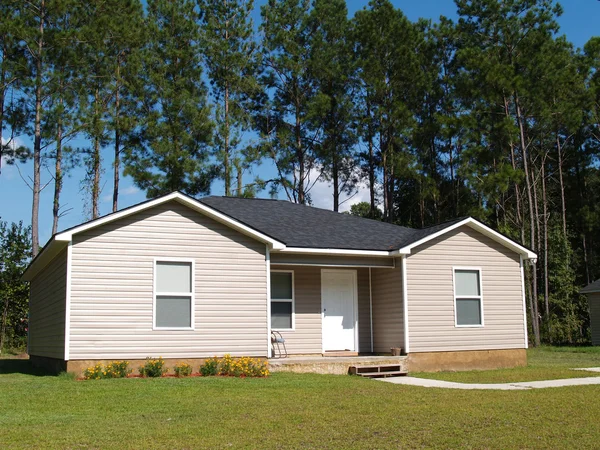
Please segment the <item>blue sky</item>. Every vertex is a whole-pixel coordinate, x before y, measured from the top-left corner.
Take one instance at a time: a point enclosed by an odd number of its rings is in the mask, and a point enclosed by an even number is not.
[[[31,162],[16,167],[4,165],[0,177],[0,190],[2,194],[0,202],[0,218],[9,222],[22,220],[26,225],[31,221],[31,191],[21,177],[29,177],[32,172]],[[582,47],[589,38],[600,33],[600,2],[593,0],[566,0],[562,2],[564,13],[559,20],[561,31],[576,47]],[[83,174],[81,170],[73,170],[65,181],[62,203],[66,208],[73,208],[61,220],[59,229],[64,229],[82,222],[90,218],[84,211],[84,194],[80,189],[80,184]],[[408,18],[414,21],[421,17],[436,20],[442,15],[456,18],[456,8],[453,0],[392,0],[395,6],[401,9]],[[42,193],[40,211],[40,242],[44,243],[51,236],[53,186],[51,182]],[[111,149],[107,148],[104,153],[104,169],[100,210],[101,214],[109,214],[112,203],[112,186]],[[128,177],[123,177],[121,181],[120,196],[120,207],[126,207],[144,200],[146,196],[136,188]],[[313,189],[311,193],[315,206],[330,208],[332,204],[331,191],[326,183],[319,183]],[[272,171],[271,164],[265,163],[251,174],[247,174],[245,180],[249,181],[256,175],[268,177]],[[368,0],[348,0],[350,15],[367,4]],[[367,199],[368,194],[366,189],[361,189],[344,207],[349,208],[350,203]],[[216,181],[212,187],[212,195],[223,195],[223,182]],[[255,21],[259,19],[259,7],[267,0],[257,0],[256,4]],[[43,184],[50,180],[49,171],[42,169]],[[31,140],[23,135],[19,141],[26,145],[31,145]],[[77,143],[74,145],[85,145],[85,143]],[[259,196],[269,195],[265,192]]]

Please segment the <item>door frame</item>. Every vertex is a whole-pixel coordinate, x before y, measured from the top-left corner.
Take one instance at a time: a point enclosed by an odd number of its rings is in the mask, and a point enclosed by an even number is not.
[[[351,351],[359,352],[358,316],[358,295],[357,270],[339,269],[328,269],[321,269],[321,300],[320,304],[321,308],[320,315],[321,313],[321,330],[322,352],[324,355],[326,351],[324,347],[325,341],[324,313],[323,308],[323,285],[324,287],[323,278],[323,273],[348,273],[352,274],[353,282],[353,287],[354,297],[353,302],[354,324],[354,350]]]

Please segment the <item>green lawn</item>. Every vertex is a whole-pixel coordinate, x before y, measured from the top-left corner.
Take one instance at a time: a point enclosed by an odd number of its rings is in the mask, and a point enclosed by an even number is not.
[[[424,378],[466,383],[502,383],[587,377],[600,376],[600,373],[572,370],[573,368],[600,367],[600,347],[543,347],[528,350],[528,367],[498,370],[455,372],[413,373],[409,375]]]
[[[39,376],[23,373],[28,370],[28,361],[12,359],[0,361],[0,448],[249,448],[450,448],[597,448],[600,437],[600,401],[600,385],[525,391],[459,391],[403,386],[348,376],[276,374],[266,379],[202,378],[180,379],[131,379],[88,381],[74,381],[66,377]],[[577,354],[556,352],[556,365],[561,366],[560,360],[594,363],[599,356],[595,351],[578,360]],[[539,357],[532,351],[532,361]]]

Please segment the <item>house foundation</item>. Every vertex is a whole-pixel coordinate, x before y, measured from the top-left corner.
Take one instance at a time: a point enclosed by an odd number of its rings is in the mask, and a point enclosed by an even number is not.
[[[506,349],[504,350],[462,351],[411,353],[408,356],[408,369],[412,372],[466,371],[467,370],[484,370],[519,367],[527,366],[527,358],[526,349]]]

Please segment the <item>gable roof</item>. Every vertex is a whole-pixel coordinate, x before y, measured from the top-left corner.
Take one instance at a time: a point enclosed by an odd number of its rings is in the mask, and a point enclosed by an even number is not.
[[[583,294],[589,293],[593,293],[600,292],[600,279],[599,279],[594,282],[593,282],[582,289],[581,288],[580,293],[585,293]]]
[[[378,256],[387,257],[410,254],[415,247],[463,225],[468,225],[528,259],[538,258],[535,253],[470,217],[462,218],[424,229],[414,229],[378,221],[280,200],[254,199],[209,196],[198,200],[179,192],[173,192],[65,230],[54,235],[25,271],[22,279],[29,280],[72,242],[73,235],[102,225],[170,201],[176,201],[227,226],[268,245],[271,250],[288,253],[305,253],[335,255]]]
[[[411,253],[412,249],[461,226],[467,225],[529,259],[538,258],[535,253],[471,217],[463,217],[424,229],[414,229],[387,223],[279,200],[235,198],[210,196],[200,199],[201,202],[253,228],[257,229],[287,245],[281,252],[300,252],[304,250],[328,249],[382,252],[388,252],[390,256]]]
[[[411,240],[416,230],[379,221],[338,213],[328,210],[292,203],[287,201],[264,199],[253,199],[211,196],[200,199],[199,201],[253,228],[258,229],[290,247],[299,248],[327,248],[336,249],[390,251],[398,248],[403,243]]]

